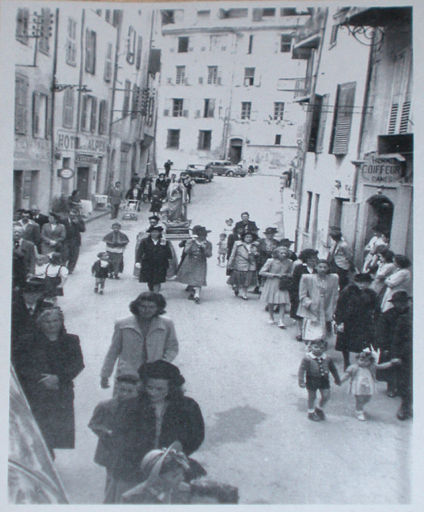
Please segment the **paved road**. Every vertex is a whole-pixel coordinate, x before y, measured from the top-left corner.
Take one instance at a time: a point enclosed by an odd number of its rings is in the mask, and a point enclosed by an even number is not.
[[[397,422],[395,414],[400,402],[386,397],[381,383],[369,407],[369,421],[359,423],[354,416],[354,405],[345,388],[333,388],[333,397],[328,407],[328,421],[316,424],[306,419],[306,391],[297,387],[297,370],[304,351],[303,345],[294,341],[294,327],[283,331],[267,324],[267,316],[258,298],[253,296],[248,303],[235,298],[226,283],[225,270],[216,264],[216,244],[225,219],[231,216],[237,221],[241,211],[248,210],[261,229],[274,225],[281,226],[279,179],[271,176],[255,176],[242,179],[216,178],[212,184],[197,185],[189,212],[194,224],[201,224],[212,230],[209,238],[214,245],[215,255],[209,260],[208,287],[204,289],[200,306],[188,301],[182,284],[167,282],[162,291],[168,301],[167,313],[175,322],[180,342],[180,352],[175,362],[186,378],[186,394],[196,399],[200,405],[206,422],[206,440],[194,457],[206,467],[210,477],[238,486],[243,504],[348,504],[407,503],[410,498],[408,477],[411,424]],[[114,319],[127,315],[129,302],[147,288],[131,276],[136,233],[147,224],[147,205],[136,221],[123,221],[123,229],[132,241],[125,255],[125,270],[121,281],[107,281],[104,296],[94,295],[90,269],[98,251],[103,250],[102,236],[109,231],[111,222],[108,216],[89,223],[76,273],[69,278],[62,301],[68,332],[80,334],[86,367],[76,381],[75,399],[77,438],[75,451],[57,451],[56,463],[72,503],[102,503],[105,470],[92,463],[96,438],[86,427],[96,403],[110,397],[110,391],[99,388],[99,370],[110,342]],[[284,224],[286,236],[293,236],[295,212],[288,210]],[[342,366],[340,354],[334,353],[339,370]]]

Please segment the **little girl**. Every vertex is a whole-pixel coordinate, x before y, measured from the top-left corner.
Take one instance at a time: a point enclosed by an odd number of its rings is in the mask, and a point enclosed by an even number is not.
[[[93,275],[95,276],[95,285],[94,292],[96,293],[103,294],[103,291],[106,279],[112,270],[112,266],[109,260],[109,256],[107,252],[101,252],[97,254],[98,259],[93,265],[91,270]]]
[[[227,234],[223,233],[219,235],[219,241],[217,245],[218,247],[218,266],[225,266],[227,250]]]
[[[375,391],[376,369],[384,370],[392,367],[395,363],[391,361],[379,364],[375,364],[375,359],[370,349],[366,347],[357,357],[357,363],[349,366],[341,378],[341,383],[350,379],[350,394],[354,395],[356,400],[356,415],[358,420],[365,422],[364,407],[370,400]]]

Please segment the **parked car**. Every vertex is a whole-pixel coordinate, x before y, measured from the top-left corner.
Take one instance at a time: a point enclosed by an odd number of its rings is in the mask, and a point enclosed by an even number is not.
[[[212,182],[214,175],[212,170],[208,169],[205,165],[201,164],[189,164],[184,172],[189,176],[195,181],[206,182]]]
[[[224,160],[215,160],[217,161],[212,161],[207,164],[205,168],[212,170],[215,175],[232,177],[236,176],[240,176],[244,177],[247,173],[247,170],[240,164],[235,165],[230,162],[232,161]]]

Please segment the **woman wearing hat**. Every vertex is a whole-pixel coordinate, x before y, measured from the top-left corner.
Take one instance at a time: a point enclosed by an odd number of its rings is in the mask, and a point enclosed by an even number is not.
[[[255,233],[246,232],[241,235],[241,240],[234,243],[231,255],[228,261],[228,268],[232,271],[227,283],[232,285],[235,295],[238,297],[241,290],[241,299],[248,301],[247,290],[250,286],[256,286],[257,282],[257,264],[258,252],[257,245],[254,243],[257,238]]]
[[[365,348],[375,345],[375,328],[374,317],[377,306],[377,294],[369,288],[372,282],[372,278],[369,274],[361,273],[353,276],[353,282],[341,291],[334,316],[337,327],[337,338],[335,349],[342,352],[344,361],[344,370],[350,365],[349,352],[361,353]]]
[[[103,239],[106,244],[106,248],[113,271],[110,276],[112,278],[119,279],[119,273],[123,271],[124,265],[123,252],[124,254],[125,249],[129,242],[128,236],[120,231],[121,227],[120,223],[116,221],[112,225],[112,232],[108,233]]]
[[[141,240],[136,255],[136,265],[140,270],[139,281],[147,283],[149,291],[159,293],[161,286],[166,280],[169,263],[172,258],[172,253],[169,246],[164,238],[162,237],[163,227],[159,226],[152,226],[147,230],[148,236]]]
[[[140,396],[135,399],[127,400],[117,412],[116,451],[116,456],[109,487],[106,491],[110,498],[109,503],[118,503],[123,493],[142,482],[146,475],[141,471],[141,462],[149,451],[169,446],[176,441],[180,443],[184,454],[188,456],[199,448],[204,439],[204,421],[198,404],[191,398],[185,396],[182,387],[185,381],[178,368],[167,361],[160,360],[143,365],[138,372],[143,384]],[[199,474],[205,473],[200,468],[196,465]]]
[[[192,228],[192,239],[185,244],[184,249],[185,258],[183,260],[177,274],[177,281],[188,285],[194,287],[194,292],[189,295],[189,300],[194,300],[198,305],[200,302],[200,293],[202,286],[206,286],[207,266],[207,258],[212,257],[212,244],[207,239],[207,235],[210,231],[206,230],[203,226],[197,225]]]

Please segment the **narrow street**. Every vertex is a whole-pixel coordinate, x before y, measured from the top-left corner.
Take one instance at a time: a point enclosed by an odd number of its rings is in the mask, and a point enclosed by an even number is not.
[[[268,318],[258,297],[251,295],[248,303],[235,297],[226,282],[225,269],[217,266],[217,241],[225,220],[231,216],[236,223],[245,209],[263,232],[267,226],[279,225],[278,211],[281,206],[279,177],[255,175],[244,179],[216,177],[212,183],[196,185],[188,213],[193,225],[200,224],[210,230],[209,239],[214,247],[214,254],[208,263],[208,287],[204,288],[200,305],[188,300],[183,285],[172,281],[164,284],[162,292],[168,302],[167,315],[174,320],[180,344],[180,352],[175,361],[186,379],[186,394],[199,402],[206,424],[206,439],[194,458],[204,465],[210,477],[239,487],[240,504],[387,504],[406,503],[411,499],[407,473],[410,456],[411,423],[396,420],[399,398],[390,399],[385,395],[383,382],[377,385],[378,390],[368,408],[368,422],[359,422],[355,419],[353,398],[347,394],[348,385],[338,388],[332,384],[332,398],[327,408],[327,422],[316,423],[306,420],[306,391],[298,387],[297,372],[305,347],[296,341],[293,325],[283,331],[267,323]],[[129,314],[128,304],[148,286],[140,283],[132,276],[136,235],[148,225],[148,205],[143,205],[137,221],[122,221],[122,230],[132,240],[125,254],[125,269],[120,281],[107,280],[104,297],[93,293],[94,282],[90,270],[98,252],[104,249],[103,236],[110,231],[111,221],[109,215],[88,223],[76,271],[65,284],[65,296],[59,299],[64,312],[67,330],[80,336],[86,368],[75,382],[76,450],[56,450],[56,464],[72,504],[102,503],[106,470],[92,462],[97,439],[87,426],[96,403],[111,397],[111,390],[100,389],[100,369],[112,336],[114,320]],[[285,236],[293,237],[295,211],[285,217]],[[332,338],[329,352],[335,359],[340,373],[343,368],[341,354],[334,352]],[[175,248],[180,252],[177,241],[173,241]]]

